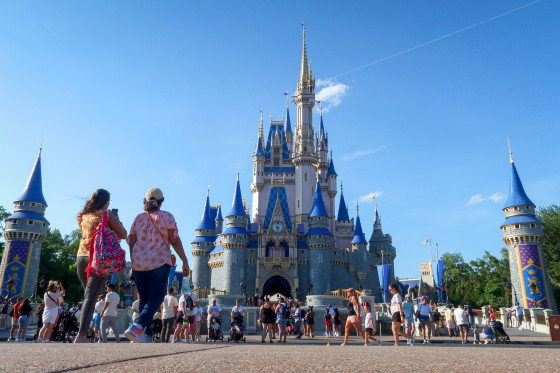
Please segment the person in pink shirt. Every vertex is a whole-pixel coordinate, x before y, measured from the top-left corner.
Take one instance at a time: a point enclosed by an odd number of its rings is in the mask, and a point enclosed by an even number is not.
[[[172,263],[172,257],[170,249],[170,244],[174,248],[178,256],[183,262],[182,270],[185,277],[189,276],[190,270],[174,217],[171,213],[160,210],[164,199],[162,191],[158,188],[151,188],[146,194],[144,201],[144,213],[138,215],[134,221],[127,239],[130,249],[132,270],[140,297],[139,316],[134,320],[132,325],[126,330],[125,335],[131,341],[137,343],[149,343],[152,335],[150,326],[154,315],[162,303],[167,291],[168,280]]]

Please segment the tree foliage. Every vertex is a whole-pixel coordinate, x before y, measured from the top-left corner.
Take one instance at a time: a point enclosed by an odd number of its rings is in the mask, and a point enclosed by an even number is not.
[[[542,207],[538,209],[537,214],[538,219],[545,223],[544,230],[545,236],[542,243],[545,257],[548,265],[549,276],[552,284],[556,299],[560,299],[560,206],[556,205],[551,205],[547,207]]]
[[[70,303],[76,303],[83,297],[83,289],[76,273],[76,257],[81,237],[81,233],[79,229],[72,231],[70,234],[63,237],[61,233],[58,229],[50,230],[49,228],[45,241],[43,242],[40,259],[39,275],[39,279],[43,278],[47,281],[54,280],[62,281],[66,291],[66,301]]]
[[[3,206],[0,206],[0,258],[2,257],[5,245],[5,243],[2,238],[3,236],[4,220],[11,215],[10,214]]]
[[[491,304],[497,306],[502,306],[504,302],[511,304],[511,294],[507,292],[505,285],[509,280],[509,265],[507,249],[503,248],[499,259],[486,251],[481,258],[473,260],[468,263],[465,262],[461,253],[446,253],[441,256],[444,261],[445,266],[444,271],[444,283],[448,283],[450,288],[449,297],[449,301],[455,304],[460,303],[466,303],[478,307]]]

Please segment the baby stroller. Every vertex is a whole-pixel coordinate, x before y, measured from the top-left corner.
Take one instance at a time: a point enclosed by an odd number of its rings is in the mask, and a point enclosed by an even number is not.
[[[51,340],[56,341],[61,341],[65,343],[77,335],[78,327],[78,323],[76,318],[73,312],[67,311],[62,311],[59,317],[58,322],[53,331],[51,338]]]
[[[241,341],[242,339],[245,344],[246,341],[243,335],[243,317],[241,313],[239,312],[234,312],[232,318],[231,326],[230,331],[230,335],[228,338],[228,344],[230,340],[232,340],[236,343],[239,343],[240,339]]]
[[[503,327],[503,325],[500,321],[496,321],[491,323],[491,326],[493,330],[496,337],[496,343],[501,343],[508,344],[511,342],[509,336],[506,332]]]
[[[163,324],[161,319],[154,319],[152,322],[151,326],[153,333],[153,343],[161,343],[161,335]]]
[[[206,338],[207,342],[211,340],[215,342],[217,340],[221,340],[222,342],[224,338],[221,329],[221,317],[219,316],[212,316],[210,320],[210,324],[208,328],[208,335]]]

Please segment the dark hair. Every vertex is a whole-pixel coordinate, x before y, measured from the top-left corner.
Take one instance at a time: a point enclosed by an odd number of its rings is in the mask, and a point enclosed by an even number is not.
[[[115,284],[111,283],[109,283],[108,285],[107,283],[107,288],[108,288],[112,290],[116,289],[115,288]]]
[[[389,285],[389,289],[393,289],[399,292],[400,292],[398,285],[396,283],[392,283]]]
[[[99,210],[103,208],[106,203],[110,201],[110,194],[107,190],[103,189],[97,189],[92,195],[85,205],[81,212],[77,215],[80,220],[84,214],[91,213]]]
[[[334,308],[334,313],[335,311],[334,315],[339,315],[339,311],[338,308]]]
[[[159,211],[164,200],[164,198],[160,200],[148,200],[144,199],[144,211],[150,212]]]
[[[169,293],[173,294],[174,292],[174,288],[173,287],[169,287],[168,289],[168,293]]]

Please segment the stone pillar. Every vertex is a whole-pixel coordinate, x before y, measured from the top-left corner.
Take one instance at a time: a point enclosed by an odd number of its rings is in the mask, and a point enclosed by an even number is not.
[[[487,306],[483,306],[482,309],[482,322],[486,325],[488,325],[488,321],[489,321],[487,316],[488,314],[488,308]]]
[[[500,320],[505,327],[507,324],[507,308],[505,307],[500,307],[500,316],[501,314]]]

